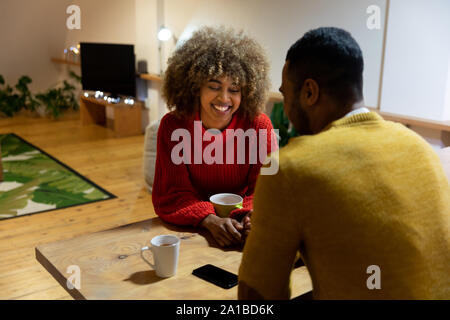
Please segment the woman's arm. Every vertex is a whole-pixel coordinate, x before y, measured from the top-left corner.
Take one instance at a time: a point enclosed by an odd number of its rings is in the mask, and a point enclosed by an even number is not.
[[[156,165],[152,196],[153,204],[156,214],[163,220],[167,222],[179,225],[190,225],[197,226],[204,218],[210,214],[215,214],[214,208],[210,202],[202,201],[196,190],[191,183],[187,167],[185,163],[175,164],[171,157],[172,148],[181,142],[175,141],[171,141],[172,132],[179,128],[174,121],[173,116],[169,114],[162,119],[158,132]],[[190,143],[186,142],[186,146],[190,148]]]
[[[243,208],[234,210],[230,213],[230,217],[240,221],[253,210],[253,196],[257,179],[259,175],[262,164],[258,156],[258,161],[256,164],[252,164],[248,174],[247,183],[243,189],[239,194],[244,197],[243,204]],[[273,131],[273,127],[271,122],[269,118],[264,114],[260,114],[254,122],[254,127],[258,136],[258,153],[259,155],[259,151],[260,139],[265,137],[259,134],[259,130],[263,129],[267,130],[266,141],[266,146],[267,150],[266,154],[269,154],[274,151],[278,149],[278,145],[276,137]]]

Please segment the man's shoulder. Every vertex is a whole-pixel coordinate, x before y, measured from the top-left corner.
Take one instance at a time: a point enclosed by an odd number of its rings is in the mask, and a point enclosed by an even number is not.
[[[323,153],[323,147],[326,147],[328,145],[333,145],[333,142],[323,138],[323,136],[317,134],[315,135],[306,135],[302,136],[294,137],[290,139],[287,145],[280,149],[280,159],[282,155],[288,158],[295,158],[299,160],[305,159],[315,155],[317,153]]]
[[[350,126],[343,128],[335,128],[313,135],[308,135],[292,138],[286,146],[280,149],[279,157],[280,159],[280,168],[292,166],[305,166],[309,165],[316,166],[316,164],[340,159],[344,159],[347,163],[355,160],[360,161],[369,157],[386,157],[385,151],[391,154],[399,154],[415,150],[416,153],[425,154],[434,154],[430,145],[418,134],[400,124],[388,121],[383,121],[374,126],[370,125],[366,126]]]
[[[279,149],[279,153],[276,160],[278,163],[280,171],[289,174],[293,170],[297,171],[298,170],[302,171],[301,168],[306,168],[314,163],[314,158],[315,160],[318,149],[322,147],[314,141],[317,140],[315,136],[302,136],[300,137],[291,138],[287,145]],[[317,145],[317,148],[313,147]]]

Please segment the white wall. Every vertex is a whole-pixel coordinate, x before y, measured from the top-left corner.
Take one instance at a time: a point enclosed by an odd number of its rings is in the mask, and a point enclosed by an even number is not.
[[[410,126],[409,128],[414,131],[421,136],[436,150],[440,149],[447,146],[450,146],[450,133],[448,132],[441,132],[441,131],[428,128],[426,128],[415,126]]]
[[[450,118],[450,57],[447,50],[450,45],[450,0],[390,0],[389,20],[387,46],[384,65],[383,89],[380,93],[381,68],[384,32],[387,1],[335,0],[248,0],[244,1],[232,0],[227,1],[189,0],[166,0],[166,24],[182,39],[188,36],[201,25],[222,24],[244,30],[255,38],[266,48],[271,65],[272,91],[277,91],[281,81],[281,72],[287,48],[310,29],[322,26],[334,26],[343,28],[351,32],[361,47],[365,60],[364,83],[364,93],[366,105],[373,107],[380,107],[383,111],[440,120]],[[436,149],[450,144],[448,135],[439,131],[414,127],[410,128],[420,134]],[[369,30],[366,25],[369,15],[366,11],[370,5],[379,6],[381,14],[380,29]],[[169,45],[165,54],[167,59],[174,47]],[[425,94],[426,100],[416,97]],[[434,92],[432,98],[429,92]]]
[[[18,77],[27,73],[33,80],[31,87],[33,91],[44,90],[66,77],[68,67],[78,72],[80,68],[50,63],[50,57],[61,56],[64,48],[82,41],[92,41],[135,44],[136,60],[147,59],[149,72],[159,73],[160,65],[156,35],[159,22],[164,22],[180,38],[185,37],[201,25],[222,24],[244,30],[258,40],[266,49],[272,68],[271,73],[272,91],[277,91],[281,81],[281,71],[287,49],[308,30],[320,26],[336,26],[349,30],[360,44],[365,57],[364,90],[366,104],[375,107],[379,105],[378,100],[384,27],[384,18],[387,0],[281,0],[277,1],[261,0],[229,1],[207,0],[45,0],[0,0],[0,7],[0,74],[4,75],[8,83],[14,84]],[[450,0],[390,0],[389,20],[381,105],[383,111],[440,120],[450,119],[450,40]],[[161,98],[158,85],[149,82],[147,106],[150,110],[150,120],[157,120],[167,111]],[[78,4],[81,9],[81,30],[67,30],[66,25],[68,4]],[[368,15],[365,11],[369,5],[378,5],[381,11],[381,29],[369,30],[366,26]],[[163,47],[163,65],[174,48],[174,43],[168,42]],[[438,133],[426,131],[430,141],[437,141]],[[163,14],[157,7],[162,2],[165,6]]]
[[[378,106],[378,93],[381,65],[384,19],[386,0],[281,0],[277,1],[269,0],[234,0],[222,1],[200,0],[166,0],[166,24],[175,31],[178,37],[187,34],[202,25],[214,25],[221,24],[244,30],[249,34],[257,39],[266,50],[272,67],[270,74],[272,85],[271,91],[277,91],[281,83],[281,73],[287,50],[297,40],[308,30],[322,26],[331,26],[340,27],[350,31],[362,48],[365,61],[364,84],[364,92],[366,104],[374,107]],[[376,5],[380,7],[381,15],[381,28],[377,30],[369,30],[366,25],[368,15],[365,10],[371,5]]]
[[[160,69],[160,62],[158,56],[157,27],[158,14],[157,11],[157,0],[135,0],[135,16],[136,22],[135,26],[136,34],[135,50],[136,56],[136,60],[143,60],[147,61],[147,70],[151,73],[158,74]],[[161,117],[159,116],[160,110],[165,110],[165,106],[162,101],[160,94],[160,84],[154,82],[146,81],[148,89],[147,94],[146,106],[149,110],[149,120],[152,121],[156,120]]]
[[[373,4],[378,5],[384,14],[385,0],[281,0],[276,2],[268,0],[230,0],[226,2],[213,0],[74,0],[70,1],[48,0],[37,1],[25,0],[1,0],[1,5],[7,4],[7,10],[1,10],[2,43],[14,43],[14,50],[0,50],[1,62],[4,66],[0,70],[17,77],[21,69],[35,74],[36,82],[45,87],[63,77],[67,72],[67,66],[53,64],[48,59],[53,56],[62,56],[62,51],[65,47],[85,41],[135,44],[136,60],[147,59],[149,72],[159,73],[160,68],[156,33],[159,22],[163,21],[179,38],[188,35],[190,31],[202,25],[221,24],[244,30],[259,41],[266,49],[272,67],[270,75],[272,84],[271,91],[278,91],[281,80],[281,72],[287,49],[308,30],[320,26],[337,26],[349,30],[360,44],[364,54],[366,65],[364,74],[366,103],[370,106],[377,106],[383,31],[384,21],[380,30],[369,30],[366,26],[367,17],[366,8]],[[149,82],[149,86],[147,106],[150,107],[151,120],[161,117],[166,109],[159,96],[158,86]],[[64,11],[69,4],[77,4],[81,10],[81,30],[67,30],[65,23],[68,14]],[[169,42],[163,46],[163,68],[175,45]],[[20,40],[21,45],[17,45],[17,32],[6,32],[12,25],[19,29],[28,26]],[[165,5],[163,18],[158,16],[158,3]],[[27,66],[19,63],[28,57],[33,57]],[[44,43],[52,49],[44,51]],[[18,62],[12,67],[11,60]],[[28,45],[27,41],[32,41],[32,46]],[[28,20],[34,21],[30,26]],[[36,59],[37,50],[40,56]]]
[[[65,0],[41,0],[37,1],[29,0],[0,0],[0,73],[11,86],[15,85],[18,78],[23,75],[31,76],[32,82],[29,87],[33,93],[43,91],[57,84],[62,79],[61,68],[50,61],[50,57],[60,55],[65,47],[66,27],[66,9],[71,1]]]
[[[80,7],[81,13],[81,29],[68,31],[66,41],[66,46],[75,45],[80,42],[99,42],[125,44],[133,44],[135,47],[136,61],[141,60],[147,60],[147,70],[152,73],[159,73],[160,68],[158,56],[158,43],[156,39],[157,27],[157,0],[77,0],[72,2]],[[150,120],[156,120],[159,116],[159,110],[166,108],[161,102],[158,85],[154,83],[148,82],[148,98],[145,102],[150,114]]]
[[[450,0],[391,0],[390,4],[388,21],[381,105],[381,110],[383,111],[435,120],[450,120]]]
[[[136,40],[136,18],[135,1],[119,0],[73,0],[72,3],[80,6],[81,16],[81,29],[68,30],[66,40],[66,45],[73,45],[82,42],[99,42],[123,44],[135,44]]]

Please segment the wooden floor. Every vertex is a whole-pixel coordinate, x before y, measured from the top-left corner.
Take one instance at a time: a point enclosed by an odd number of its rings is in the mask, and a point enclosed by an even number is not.
[[[95,125],[82,127],[76,116],[56,121],[44,118],[35,118],[19,116],[12,118],[0,118],[0,133],[14,133],[40,148],[88,178],[119,198],[32,215],[4,220],[0,220],[0,299],[73,299],[35,259],[35,247],[40,244],[66,239],[89,233],[100,231],[155,217],[150,194],[145,190],[142,169],[144,135],[124,138],[114,138],[111,130]]]

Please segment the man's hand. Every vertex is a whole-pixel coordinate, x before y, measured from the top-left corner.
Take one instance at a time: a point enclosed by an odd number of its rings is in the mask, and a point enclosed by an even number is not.
[[[244,229],[243,225],[234,219],[228,218],[222,218],[212,214],[210,214],[199,224],[204,227],[210,231],[214,238],[222,248],[231,245],[241,243],[242,239],[241,233]]]
[[[242,220],[243,230],[241,231],[244,239],[247,237],[250,232],[251,226],[251,216],[253,212],[253,210],[251,210]]]

